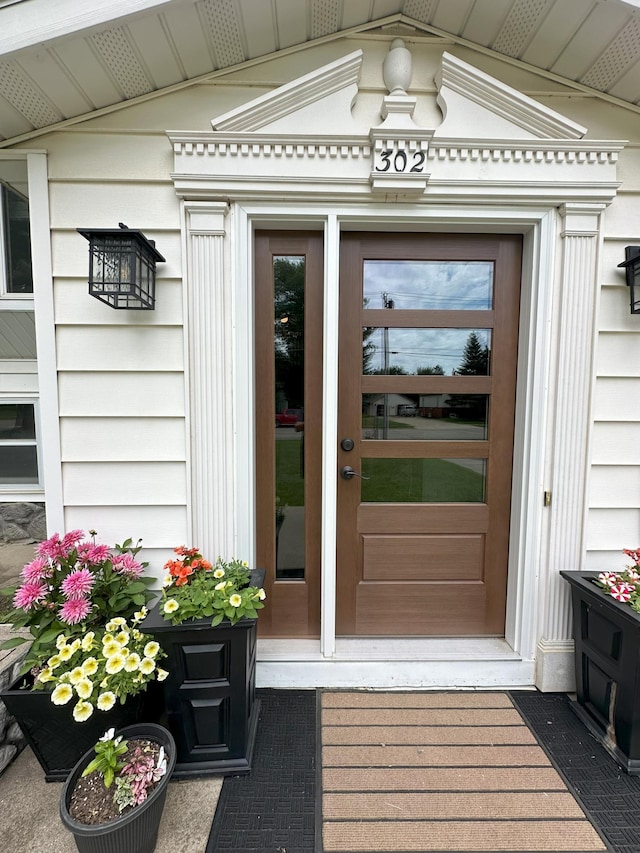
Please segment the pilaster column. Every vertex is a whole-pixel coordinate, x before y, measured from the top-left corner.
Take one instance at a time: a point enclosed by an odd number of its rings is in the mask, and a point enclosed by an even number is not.
[[[549,521],[548,554],[546,564],[546,579],[542,638],[538,646],[536,683],[540,690],[568,690],[573,688],[573,658],[569,585],[558,575],[561,570],[578,570],[583,567],[585,547],[585,530],[592,398],[594,333],[598,285],[597,270],[600,215],[605,205],[576,203],[561,206],[560,211],[563,218],[561,272],[561,287],[557,317],[557,373],[553,407],[551,488],[552,496]]]
[[[228,558],[233,556],[235,538],[234,521],[235,515],[233,393],[233,314],[232,295],[227,269],[225,245],[228,206],[225,202],[195,203],[185,204],[187,248],[187,272],[185,281],[187,320],[187,347],[189,380],[191,517],[193,542],[209,560],[215,560],[218,555]]]

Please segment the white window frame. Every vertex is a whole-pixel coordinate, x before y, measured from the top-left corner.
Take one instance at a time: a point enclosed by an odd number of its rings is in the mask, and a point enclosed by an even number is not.
[[[5,229],[3,195],[4,189],[0,181],[0,310],[15,311],[34,311],[34,301],[33,292],[26,294],[12,293],[8,291],[7,270],[6,256],[7,252],[5,241]],[[30,182],[28,184],[28,193],[30,228],[32,220],[32,195]],[[4,159],[22,160],[25,158],[13,157]],[[31,241],[33,255],[33,235]],[[33,276],[33,256],[32,258],[32,278]]]
[[[35,439],[0,439],[0,447],[21,446],[35,446],[36,452],[37,482],[32,484],[26,483],[0,483],[0,502],[32,501],[36,495],[43,496],[42,458],[39,401],[37,397],[32,395],[23,397],[15,394],[10,396],[0,396],[0,407],[7,405],[32,405],[34,412]]]

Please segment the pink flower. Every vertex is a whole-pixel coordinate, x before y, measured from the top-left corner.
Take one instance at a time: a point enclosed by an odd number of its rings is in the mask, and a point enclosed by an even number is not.
[[[36,555],[48,559],[57,560],[66,556],[66,552],[58,533],[55,533],[48,539],[39,544],[36,549]]]
[[[629,568],[626,573],[629,580],[636,582],[640,580],[640,572],[635,569],[637,568]]]
[[[13,606],[17,609],[21,609],[28,610],[36,604],[40,603],[45,599],[47,592],[47,586],[43,583],[35,581],[31,581],[24,584],[16,590],[13,600]]]
[[[86,597],[91,591],[95,581],[95,577],[90,570],[85,568],[70,573],[62,582],[61,587],[62,591],[66,598],[71,599],[77,599]]]
[[[89,543],[87,542],[78,546],[78,557],[79,561],[86,565],[97,565],[102,563],[111,557],[109,546],[105,545]]]
[[[129,575],[133,577],[139,577],[143,569],[142,565],[135,560],[131,554],[127,553],[124,554],[113,556],[112,562],[114,571],[122,575]]]
[[[69,532],[65,535],[62,541],[62,546],[66,551],[67,553],[74,549],[77,545],[84,537],[84,531],[77,529]]]
[[[52,570],[46,560],[40,557],[25,565],[22,570],[21,575],[26,582],[34,582],[41,581],[51,575]]]
[[[623,549],[623,553],[632,558],[636,564],[640,565],[640,548],[636,550]]]
[[[87,616],[91,609],[90,603],[87,599],[81,598],[70,599],[63,605],[58,614],[60,619],[70,625],[82,622]]]
[[[610,595],[615,599],[621,602],[628,602],[631,596],[631,592],[635,589],[632,585],[625,583],[621,583],[610,588]]]
[[[618,578],[616,574],[611,572],[601,572],[598,576],[598,580],[607,586],[612,587],[618,582]]]

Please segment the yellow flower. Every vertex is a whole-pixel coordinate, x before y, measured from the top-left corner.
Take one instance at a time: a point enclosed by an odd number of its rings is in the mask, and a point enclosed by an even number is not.
[[[103,642],[103,646],[102,650],[104,657],[110,658],[115,655],[120,654],[122,650],[122,646],[112,637],[109,642]]]
[[[43,683],[45,683],[53,679],[53,672],[49,667],[45,667],[38,675],[38,680]]]
[[[224,590],[226,587],[226,582],[224,581],[222,581],[216,585],[215,586],[215,590]]]
[[[219,579],[224,577],[225,573],[224,569],[220,568],[218,568],[214,570],[213,574],[214,578]]]
[[[82,678],[75,686],[76,692],[80,698],[86,700],[91,696],[93,689],[93,683],[87,678]]]
[[[261,587],[258,591],[258,596],[259,600],[265,600],[266,596],[265,590],[262,588]]]
[[[58,684],[51,694],[51,701],[57,705],[63,705],[68,703],[73,696],[73,691],[69,684]]]
[[[83,651],[89,651],[92,649],[95,636],[95,634],[93,631],[89,631],[83,638],[81,643]]]
[[[89,703],[81,699],[75,706],[73,710],[73,716],[76,721],[83,722],[87,720],[93,713],[93,706]]]
[[[73,685],[77,685],[85,676],[85,674],[81,666],[73,668],[69,674],[69,680]]]
[[[173,613],[179,609],[179,603],[174,599],[168,599],[165,603],[163,608],[164,612],[169,614]]]
[[[231,595],[229,599],[229,604],[233,607],[239,607],[242,603],[242,599],[239,594],[235,593],[235,594]]]
[[[107,711],[111,709],[115,704],[116,698],[115,694],[111,691],[107,691],[99,695],[97,702],[97,707],[102,711]]]
[[[165,680],[168,676],[169,675],[168,671],[167,671],[163,669],[159,668],[157,669],[157,673],[156,675],[157,681],[161,682]]]
[[[167,587],[171,586],[174,580],[173,576],[169,574],[168,574],[164,576],[163,581],[163,587]]]
[[[148,610],[144,605],[140,610],[134,613],[133,619],[134,625],[144,620],[148,614]]]
[[[144,649],[144,653],[145,657],[155,658],[160,650],[159,644],[155,641],[150,641],[145,645]]]
[[[88,657],[82,665],[82,670],[85,676],[89,676],[93,675],[97,672],[98,668],[98,664],[97,660],[93,657]]]
[[[120,644],[121,647],[126,646],[129,640],[129,635],[128,631],[120,631],[115,638],[116,642]]]
[[[105,627],[108,632],[117,632],[121,627],[126,625],[126,620],[122,617],[114,617],[107,623]]]
[[[56,648],[59,650],[66,645],[66,638],[64,634],[59,634],[56,640]]]
[[[81,648],[81,640],[77,638],[75,639],[74,639],[71,645],[71,649],[74,654],[77,651]]]
[[[62,663],[61,659],[59,655],[54,655],[48,659],[47,664],[51,669],[55,669]]]
[[[154,671],[155,667],[155,662],[150,658],[145,657],[141,662],[139,668],[141,673],[145,675],[150,675]]]
[[[246,568],[248,568],[248,564],[249,565],[247,561],[242,561],[242,566]]]
[[[140,662],[140,656],[136,653],[132,653],[127,655],[125,665],[124,667],[126,672],[135,672],[139,668]]]
[[[107,674],[115,674],[121,671],[125,667],[126,659],[122,652],[109,657],[106,663],[105,667]]]
[[[73,654],[73,650],[70,645],[66,645],[60,648],[58,652],[58,656],[61,661],[67,661],[71,658]]]

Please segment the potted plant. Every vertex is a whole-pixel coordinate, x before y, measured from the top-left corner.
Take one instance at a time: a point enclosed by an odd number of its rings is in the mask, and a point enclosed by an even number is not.
[[[169,780],[175,763],[175,744],[171,735],[163,726],[147,723],[126,727],[116,734],[114,729],[108,730],[90,750],[86,752],[73,769],[63,787],[60,803],[60,814],[63,825],[72,833],[80,853],[152,853],[155,848]]]
[[[18,680],[0,695],[10,714],[15,717],[45,773],[47,781],[61,780],[106,727],[138,722],[144,712],[144,692],[150,682],[166,676],[156,663],[164,656],[151,637],[143,637],[138,626],[147,613],[146,604],[153,596],[149,588],[155,579],[143,576],[144,565],[136,559],[140,544],[132,547],[131,539],[113,549],[84,538],[83,531],[75,530],[62,537],[57,533],[36,547],[36,559],[24,566],[19,587],[2,591],[13,594],[14,609],[6,618],[17,628],[28,628],[33,639]],[[4,647],[18,646],[25,638],[17,637],[5,642]],[[144,653],[153,649],[154,655]]]
[[[177,557],[164,565],[167,571],[161,597],[141,626],[143,630],[156,637],[167,654],[168,676],[162,685],[168,725],[176,741],[177,759],[174,775],[178,778],[200,775],[237,773],[250,770],[258,716],[258,703],[255,697],[256,621],[265,597],[262,587],[265,570],[251,571],[246,563],[238,560],[224,561],[220,557],[214,565],[204,559],[197,548],[174,548]]]
[[[620,572],[560,572],[571,585],[575,650],[576,700],[572,705],[573,710],[622,767],[631,775],[640,775],[640,550],[623,550],[633,563]]]

